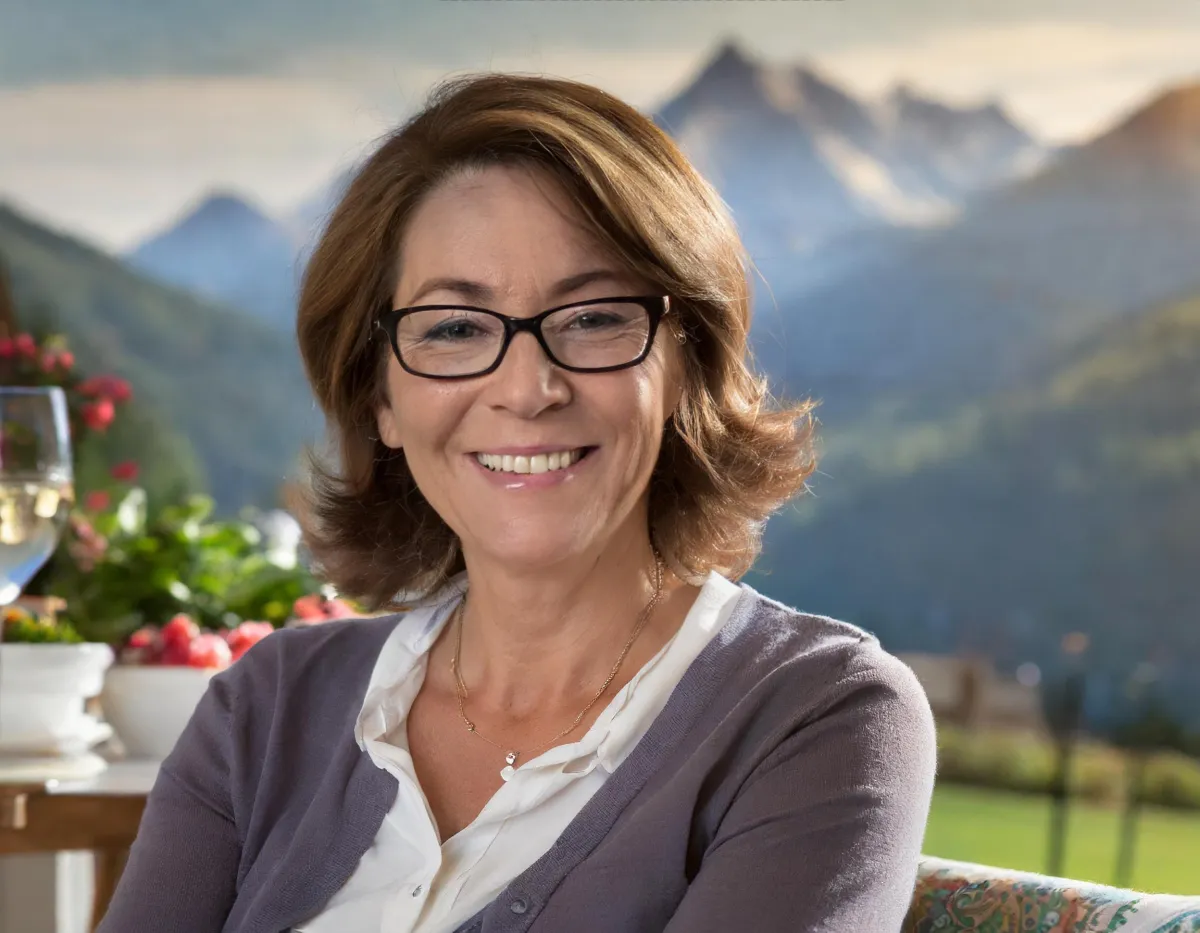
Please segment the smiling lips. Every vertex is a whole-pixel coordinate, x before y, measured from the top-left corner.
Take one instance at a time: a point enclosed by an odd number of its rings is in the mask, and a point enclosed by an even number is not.
[[[531,455],[492,454],[480,452],[475,454],[476,460],[490,471],[520,474],[538,474],[565,469],[577,462],[584,456],[588,448],[571,449]]]

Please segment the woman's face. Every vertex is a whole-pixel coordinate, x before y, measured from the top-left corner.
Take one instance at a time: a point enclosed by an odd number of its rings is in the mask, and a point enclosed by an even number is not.
[[[462,541],[468,560],[474,552],[513,566],[534,567],[610,546],[627,546],[645,531],[647,485],[659,452],[663,428],[680,397],[681,348],[661,326],[649,356],[637,366],[606,373],[572,373],[551,363],[531,333],[515,335],[499,368],[490,374],[458,380],[433,380],[410,374],[391,356],[387,372],[387,404],[377,413],[380,438],[390,447],[401,448],[420,491]],[[627,272],[584,231],[572,205],[549,177],[516,167],[491,167],[448,181],[430,194],[415,213],[402,245],[394,307],[436,304],[472,305],[519,317],[531,317],[546,309],[588,299],[655,294],[660,290]],[[521,456],[530,457],[530,469],[560,466],[543,472],[506,472],[496,467],[522,468]],[[582,458],[563,469],[552,453],[582,452]],[[531,460],[540,453],[548,459],[544,464]]]

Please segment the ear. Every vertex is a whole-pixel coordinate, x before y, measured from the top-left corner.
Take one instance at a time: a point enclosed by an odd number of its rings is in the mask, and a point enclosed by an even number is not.
[[[379,439],[388,447],[392,449],[399,449],[403,447],[400,430],[397,422],[396,415],[389,402],[385,402],[376,410],[376,424]]]

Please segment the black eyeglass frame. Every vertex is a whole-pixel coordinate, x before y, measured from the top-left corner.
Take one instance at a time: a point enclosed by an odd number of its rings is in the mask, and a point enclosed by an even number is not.
[[[513,317],[490,309],[464,305],[439,304],[415,306],[384,311],[375,321],[375,327],[384,333],[398,362],[405,371],[423,378],[446,380],[474,378],[490,374],[501,365],[515,335],[521,332],[532,333],[550,361],[564,370],[580,373],[597,373],[618,371],[638,365],[646,359],[652,349],[660,322],[670,310],[670,295],[654,295],[650,296],[615,296],[572,302],[549,309],[531,317]],[[415,370],[404,360],[398,346],[397,331],[400,320],[409,314],[432,310],[452,310],[484,313],[500,320],[505,328],[504,338],[495,361],[487,368],[466,374],[436,375]],[[649,326],[645,346],[639,355],[630,362],[599,368],[574,367],[566,364],[555,357],[541,330],[542,322],[555,312],[615,302],[639,304],[649,315]]]

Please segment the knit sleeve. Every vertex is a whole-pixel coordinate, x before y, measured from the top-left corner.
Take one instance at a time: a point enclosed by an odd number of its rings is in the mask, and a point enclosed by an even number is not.
[[[753,930],[757,933],[848,933],[867,930],[890,933],[900,930],[911,901],[937,764],[935,730],[928,702],[911,669],[872,642],[850,658],[821,713],[787,733],[746,782],[725,814],[693,880],[667,928],[668,933],[726,933],[730,930]]]
[[[160,933],[220,933],[233,903],[240,852],[231,796],[231,749],[239,663],[213,678],[171,755],[164,761],[149,798],[125,871],[97,933],[134,933],[139,930]]]

